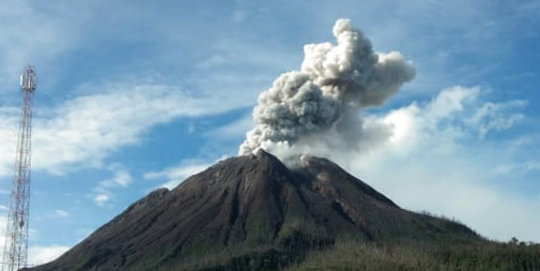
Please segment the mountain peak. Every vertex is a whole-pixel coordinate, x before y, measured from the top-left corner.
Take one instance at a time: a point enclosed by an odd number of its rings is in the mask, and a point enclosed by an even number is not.
[[[227,259],[249,256],[260,267],[269,262],[275,267],[295,261],[310,250],[330,247],[341,238],[352,238],[369,242],[379,242],[385,240],[429,240],[442,237],[458,240],[477,237],[475,233],[463,226],[456,226],[454,222],[446,221],[412,213],[401,209],[389,199],[327,159],[308,156],[293,157],[297,162],[288,167],[273,155],[263,150],[259,150],[254,154],[229,158],[187,179],[173,190],[159,189],[133,204],[122,213],[58,259],[46,265],[30,270],[93,270],[98,267],[104,270],[153,270],[189,269],[190,264],[201,264],[201,257],[224,258],[219,264],[227,264]],[[227,257],[219,253],[221,248],[231,252]],[[207,267],[217,263],[208,260]]]

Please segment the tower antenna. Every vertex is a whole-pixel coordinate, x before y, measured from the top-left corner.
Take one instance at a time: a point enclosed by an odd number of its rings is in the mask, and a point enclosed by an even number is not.
[[[28,65],[25,68],[20,78],[20,88],[23,96],[19,126],[15,163],[15,171],[12,183],[12,189],[10,198],[8,220],[7,224],[2,265],[2,271],[15,271],[27,266],[28,238],[30,186],[31,168],[31,156],[32,112],[33,98],[36,87],[37,80],[35,67]]]

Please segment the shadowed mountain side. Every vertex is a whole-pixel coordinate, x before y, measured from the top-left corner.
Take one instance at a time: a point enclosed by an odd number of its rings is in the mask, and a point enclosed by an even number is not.
[[[53,262],[27,270],[39,271],[58,270],[214,270],[240,270],[275,269],[301,262],[310,251],[318,251],[330,248],[344,240],[373,244],[423,242],[430,243],[443,242],[453,244],[482,242],[481,238],[465,226],[454,222],[404,210],[366,184],[349,174],[329,160],[313,157],[298,158],[297,166],[288,168],[275,157],[263,151],[259,151],[255,154],[231,158],[220,162],[200,173],[190,177],[173,190],[159,189],[133,204],[119,215]]]

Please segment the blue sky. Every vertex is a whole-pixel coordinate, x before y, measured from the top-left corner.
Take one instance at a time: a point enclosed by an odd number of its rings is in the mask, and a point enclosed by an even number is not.
[[[396,126],[392,140],[366,153],[348,153],[336,158],[338,163],[406,208],[417,211],[424,210],[457,218],[489,238],[506,241],[513,237],[540,242],[540,158],[539,88],[540,38],[540,1],[362,1],[90,1],[61,1],[47,2],[6,0],[0,12],[0,202],[0,224],[4,225],[11,181],[16,125],[21,96],[18,90],[18,76],[25,64],[31,63],[37,67],[38,87],[35,98],[31,216],[30,259],[32,263],[43,262],[72,246],[148,192],[163,185],[171,186],[225,157],[235,155],[252,123],[251,112],[259,93],[269,88],[280,73],[300,68],[305,43],[335,42],[331,29],[337,18],[348,18],[370,38],[377,52],[398,51],[416,67],[416,77],[381,107],[369,109],[364,115]]]

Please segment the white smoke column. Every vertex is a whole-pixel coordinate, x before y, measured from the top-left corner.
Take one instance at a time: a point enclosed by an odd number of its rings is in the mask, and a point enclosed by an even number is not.
[[[333,33],[337,40],[337,45],[326,43],[304,45],[305,56],[300,71],[286,72],[276,79],[270,89],[261,93],[258,99],[258,105],[254,108],[253,115],[256,126],[247,135],[245,142],[240,146],[239,154],[243,155],[248,154],[260,148],[273,152],[279,149],[291,150],[296,145],[303,145],[313,149],[313,144],[321,144],[329,146],[338,145],[342,147],[348,146],[357,148],[363,140],[373,141],[378,135],[386,135],[383,127],[366,124],[360,116],[360,112],[363,108],[381,105],[400,88],[402,84],[413,79],[415,74],[414,68],[404,60],[400,53],[394,51],[387,54],[374,53],[370,42],[360,30],[352,28],[349,19],[338,19],[333,28]]]

